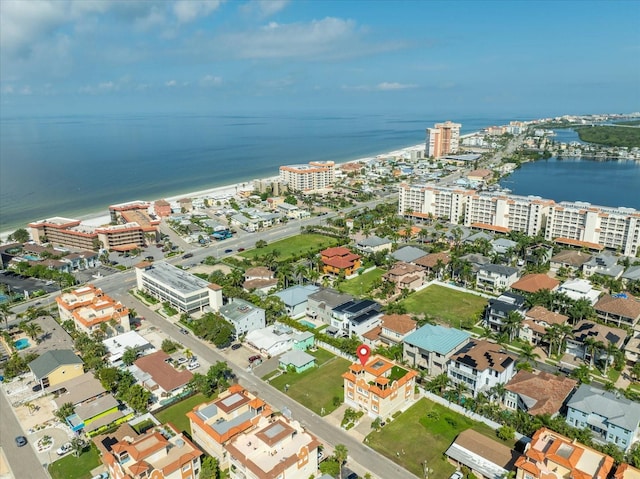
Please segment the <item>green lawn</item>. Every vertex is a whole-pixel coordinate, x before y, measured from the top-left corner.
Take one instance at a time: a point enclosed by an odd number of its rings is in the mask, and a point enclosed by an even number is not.
[[[89,479],[93,476],[90,471],[99,466],[101,462],[99,458],[99,454],[97,448],[92,444],[90,449],[86,450],[78,457],[71,453],[49,465],[48,470],[53,479]]]
[[[393,420],[378,432],[371,432],[365,439],[365,443],[418,476],[423,477],[423,461],[427,461],[428,467],[434,471],[430,476],[436,478],[446,478],[456,469],[444,459],[444,453],[459,433],[467,429],[472,428],[484,435],[498,441],[494,430],[483,424],[471,420],[427,399],[423,398],[405,412]],[[514,441],[504,444],[509,447],[513,447]],[[433,412],[435,417],[428,417],[428,412]]]
[[[302,255],[310,252],[315,254],[322,250],[340,244],[338,239],[318,234],[303,234],[288,238],[275,242],[269,244],[265,247],[240,253],[239,256],[254,260],[275,250],[279,252],[278,261],[286,260],[296,255]]]
[[[183,400],[154,415],[162,424],[169,422],[173,424],[178,429],[176,430],[186,432],[191,435],[190,425],[186,413],[190,411],[199,404],[213,400],[215,396],[207,399],[203,394],[199,393]]]
[[[361,297],[368,293],[371,289],[373,283],[376,279],[381,278],[385,271],[379,268],[373,270],[341,283],[338,288],[341,292],[350,294],[354,296]]]
[[[291,398],[317,413],[321,414],[324,407],[324,415],[329,414],[338,407],[332,402],[335,396],[339,397],[341,403],[344,398],[343,387],[344,381],[341,375],[347,371],[350,364],[347,360],[334,356],[330,353],[319,348],[317,352],[313,353],[318,359],[319,367],[309,369],[301,373],[286,373],[268,381],[271,385],[284,392],[286,384],[288,387],[287,393]]]
[[[423,313],[453,327],[460,327],[460,322],[464,323],[472,320],[476,322],[488,301],[486,298],[436,285],[432,285],[416,293],[414,293],[402,302],[405,306],[408,313],[417,314]]]

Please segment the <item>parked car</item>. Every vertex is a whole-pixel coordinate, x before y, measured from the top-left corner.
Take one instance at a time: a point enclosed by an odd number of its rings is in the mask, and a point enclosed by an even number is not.
[[[183,334],[188,335],[189,333],[189,331],[188,330],[184,328],[180,328],[180,332]]]
[[[71,443],[69,442],[68,442],[64,444],[59,448],[57,449],[56,454],[60,456],[64,455],[72,450],[73,447]]]
[[[261,360],[261,356],[259,355],[253,355],[248,358],[249,363],[252,363],[256,361]]]
[[[25,446],[27,443],[27,439],[23,436],[16,436],[15,439],[16,445],[19,447]]]
[[[346,478],[347,479],[359,479],[359,477],[355,472],[351,472]]]
[[[187,259],[193,257],[193,254],[191,253],[187,253],[182,256],[183,259]]]
[[[184,357],[179,357],[176,362],[178,363],[176,364],[183,364],[187,362],[187,359]]]
[[[107,472],[103,472],[103,473],[93,476],[92,479],[108,479],[109,477],[108,473]]]
[[[231,249],[226,249],[223,251],[227,254],[233,252],[233,250]]]
[[[451,479],[463,479],[464,476],[463,475],[460,471],[456,471],[448,478]]]
[[[196,369],[200,367],[200,364],[197,362],[191,362],[187,365],[187,369],[189,370],[193,370]]]
[[[242,344],[240,343],[236,343],[231,346],[232,351],[233,350],[236,350],[241,348]]]
[[[241,252],[245,251],[245,248],[241,247],[242,248],[238,248],[238,250],[236,251]]]

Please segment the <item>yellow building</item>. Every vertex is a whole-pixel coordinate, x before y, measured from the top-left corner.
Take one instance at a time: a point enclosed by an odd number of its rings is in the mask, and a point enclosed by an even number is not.
[[[52,350],[48,351],[29,363],[29,367],[35,378],[40,384],[44,390],[44,388],[55,386],[61,383],[77,377],[84,374],[83,361],[71,350]]]

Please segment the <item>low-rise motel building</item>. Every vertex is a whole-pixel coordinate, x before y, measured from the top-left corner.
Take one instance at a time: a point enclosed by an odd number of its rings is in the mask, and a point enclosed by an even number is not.
[[[163,261],[150,262],[144,261],[135,265],[136,273],[136,286],[139,291],[143,291],[157,298],[163,302],[167,302],[173,307],[188,314],[194,311],[203,311],[206,307],[215,312],[219,310],[222,305],[222,288],[218,285],[206,281],[183,270]]]
[[[93,285],[89,285],[64,293],[56,298],[61,321],[72,320],[78,330],[90,334],[100,327],[101,323],[107,323],[113,320],[121,326],[124,331],[130,331],[130,325],[129,310],[121,303],[115,300]]]
[[[388,359],[380,355],[375,355],[367,360],[363,366],[360,362],[354,362],[342,376],[344,380],[344,402],[348,405],[366,412],[372,418],[385,418],[397,411],[406,409],[414,400],[414,393],[416,372],[412,370],[406,370]]]

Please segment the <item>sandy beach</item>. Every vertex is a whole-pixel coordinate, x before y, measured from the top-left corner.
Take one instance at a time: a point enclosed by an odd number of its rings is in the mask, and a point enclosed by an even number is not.
[[[261,181],[275,181],[280,177],[277,175],[264,178],[260,178],[243,181],[233,184],[210,188],[203,190],[195,191],[169,197],[157,198],[150,201],[153,202],[162,199],[170,202],[175,201],[181,198],[187,198],[197,199],[206,198],[213,199],[218,198],[223,199],[231,197],[243,191],[254,191],[254,182]],[[376,155],[338,163],[337,161],[335,166],[339,167],[345,164],[363,162],[368,162],[377,158],[389,156],[399,156],[408,155],[410,151],[423,148],[425,144],[421,143],[420,144],[408,146],[400,149],[383,153]],[[96,227],[110,223],[110,216],[108,212],[108,205],[106,205],[105,210],[74,217],[79,220],[84,224]],[[0,232],[0,242],[5,243],[8,237],[13,231]],[[135,197],[121,203],[123,203],[136,200]],[[43,218],[34,218],[35,222]],[[63,212],[59,216],[65,216]]]

